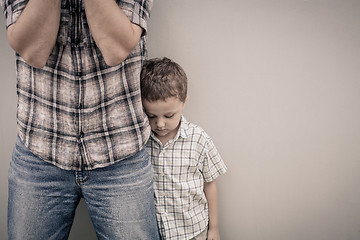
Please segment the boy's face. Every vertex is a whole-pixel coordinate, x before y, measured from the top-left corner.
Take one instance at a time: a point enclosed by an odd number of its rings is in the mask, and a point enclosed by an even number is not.
[[[143,106],[146,114],[147,114],[151,128],[155,135],[161,142],[165,143],[169,140],[174,138],[178,130],[183,110],[185,106],[185,103],[181,101],[176,97],[170,97],[165,100],[149,101],[143,98]]]

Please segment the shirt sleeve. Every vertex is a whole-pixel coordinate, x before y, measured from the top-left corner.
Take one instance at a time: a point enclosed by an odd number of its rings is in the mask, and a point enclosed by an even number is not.
[[[7,28],[14,23],[15,23],[21,14],[26,5],[28,1],[29,0],[1,0],[1,5],[6,21],[6,28]]]
[[[227,168],[219,154],[213,142],[210,138],[209,136],[204,133],[205,135],[206,140],[204,148],[203,156],[203,158],[204,156],[202,173],[204,177],[204,181],[206,182],[210,182],[216,179],[217,177],[226,172]]]
[[[150,17],[150,12],[153,4],[153,0],[119,0],[118,3],[120,7],[130,20],[133,23],[138,25],[144,29],[143,34],[144,35],[146,34],[147,28],[147,24],[148,20]]]

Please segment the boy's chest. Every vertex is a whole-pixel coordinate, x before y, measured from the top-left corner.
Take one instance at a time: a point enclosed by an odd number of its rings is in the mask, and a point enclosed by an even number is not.
[[[202,167],[202,158],[200,153],[197,149],[191,148],[191,146],[186,147],[183,145],[175,145],[170,146],[166,146],[163,148],[156,149],[151,155],[151,159],[154,170],[155,173],[159,173],[171,175],[189,174],[193,174],[201,171]]]

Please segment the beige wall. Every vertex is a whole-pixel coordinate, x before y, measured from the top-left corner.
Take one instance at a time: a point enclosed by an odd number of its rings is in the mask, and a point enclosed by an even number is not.
[[[220,229],[223,240],[360,240],[360,43],[360,0],[227,0],[223,1],[201,0],[155,0],[150,23],[148,44],[150,57],[168,56],[182,65],[189,76],[189,100],[184,114],[189,120],[203,127],[212,138],[228,167],[228,172],[218,180]],[[1,119],[0,214],[0,239],[6,239],[5,229],[7,169],[16,133],[15,118],[16,103],[13,55],[5,40],[4,22],[1,18],[0,67],[2,87],[0,89]],[[79,209],[70,239],[95,239],[84,204]]]

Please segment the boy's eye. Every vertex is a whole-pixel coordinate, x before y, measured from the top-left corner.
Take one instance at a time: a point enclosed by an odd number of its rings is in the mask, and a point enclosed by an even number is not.
[[[168,118],[171,118],[176,114],[171,114],[173,115],[167,115],[164,117]]]
[[[149,119],[152,119],[156,117],[152,115],[147,115]]]

